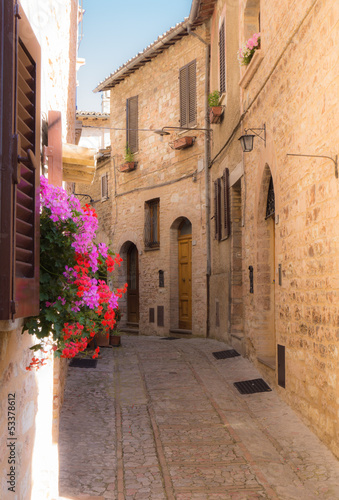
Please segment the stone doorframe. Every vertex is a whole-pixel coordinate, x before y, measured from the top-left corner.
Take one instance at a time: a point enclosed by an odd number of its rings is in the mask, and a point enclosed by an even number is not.
[[[262,172],[257,202],[256,232],[257,236],[256,241],[256,264],[254,284],[256,319],[256,323],[254,343],[258,360],[274,370],[276,366],[275,301],[275,277],[276,273],[275,269],[276,265],[275,251],[275,218],[266,218],[267,197],[271,175],[273,179],[274,189],[276,185],[275,176],[267,162]]]

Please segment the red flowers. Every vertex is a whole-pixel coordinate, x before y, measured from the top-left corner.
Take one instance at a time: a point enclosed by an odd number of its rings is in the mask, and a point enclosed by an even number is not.
[[[92,359],[94,359],[98,357],[100,350],[100,349],[98,346],[95,350],[94,355],[93,353]]]

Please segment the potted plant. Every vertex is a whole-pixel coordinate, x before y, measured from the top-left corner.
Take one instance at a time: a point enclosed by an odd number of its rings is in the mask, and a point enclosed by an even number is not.
[[[210,123],[219,123],[223,114],[223,110],[224,110],[223,106],[220,105],[220,94],[218,90],[216,90],[211,93],[210,93],[208,97],[208,101],[210,109]]]
[[[171,149],[180,150],[185,149],[192,146],[194,142],[194,137],[186,136],[185,136],[172,141],[174,142],[169,145],[173,148]]]
[[[115,315],[115,322],[116,320],[114,327],[110,331],[109,341],[109,345],[117,347],[121,345],[121,337],[120,332],[117,325],[120,320],[122,316],[121,312],[119,308],[114,309]]]
[[[251,61],[253,57],[255,52],[259,49],[260,49],[260,33],[256,33],[242,45],[238,52],[238,60],[241,66],[248,66]]]
[[[134,160],[134,153],[133,153],[128,145],[129,144],[126,144],[124,157],[125,163],[120,167],[120,171],[122,172],[126,172],[134,170],[136,166],[136,162]]]

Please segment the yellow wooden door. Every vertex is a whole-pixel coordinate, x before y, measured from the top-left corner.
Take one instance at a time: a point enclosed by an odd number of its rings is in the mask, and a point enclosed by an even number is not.
[[[192,236],[183,236],[178,238],[179,248],[179,328],[191,330],[192,326],[192,253]]]

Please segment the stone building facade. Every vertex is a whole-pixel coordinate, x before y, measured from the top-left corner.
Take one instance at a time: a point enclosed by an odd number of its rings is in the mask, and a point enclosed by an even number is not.
[[[226,123],[214,126],[211,171],[213,181],[221,175],[225,168],[229,169],[229,196],[231,233],[228,241],[212,241],[211,312],[211,335],[229,341],[251,360],[261,371],[265,379],[276,388],[282,398],[292,405],[335,454],[339,457],[338,414],[338,359],[339,253],[338,244],[339,216],[338,179],[335,165],[339,135],[337,118],[338,108],[338,28],[339,12],[337,2],[330,0],[274,3],[262,0],[242,0],[238,2],[217,2],[211,21],[215,31],[226,7],[226,36],[237,36],[239,46],[254,33],[261,32],[261,46],[247,67],[235,68],[236,50],[233,38],[226,46],[226,73],[232,81],[226,93]],[[247,129],[257,129],[252,152],[242,153],[238,139]],[[212,34],[212,57],[211,85],[214,89],[216,82],[213,71],[217,73],[219,61],[213,58],[217,41]],[[239,23],[227,32],[227,15],[233,8]],[[220,272],[228,276],[223,289],[215,283]],[[219,318],[213,310],[218,301],[225,309]],[[287,156],[291,154],[320,156]],[[230,114],[229,105],[234,98]]]
[[[187,33],[188,22],[184,21],[168,32],[141,54],[107,78],[97,89],[103,91],[110,90],[111,165],[97,172],[97,181],[90,186],[76,185],[76,190],[89,193],[93,199],[103,198],[95,206],[98,212],[105,212],[104,218],[99,217],[103,239],[110,242],[111,248],[123,258],[117,285],[128,283],[129,287],[125,298],[120,302],[123,315],[120,328],[132,328],[142,334],[168,335],[171,331],[192,333],[198,336],[206,336],[206,232],[204,155],[206,139],[204,129],[205,121],[205,45],[196,37]],[[186,112],[185,96],[180,96],[180,85],[189,83],[192,93],[188,96],[193,130],[180,130],[181,125],[188,125],[180,115]],[[132,141],[137,141],[134,157],[136,168],[128,171],[123,168],[125,148],[130,136]],[[184,149],[175,149],[175,140],[193,140],[193,145]],[[107,173],[108,193],[106,199],[102,195],[102,176]],[[204,39],[209,35],[201,21],[196,31]],[[167,126],[170,135],[158,136],[154,131]],[[132,114],[133,98],[137,111],[137,118]],[[133,124],[128,133],[127,119]],[[133,72],[127,69],[136,64]],[[180,83],[180,79],[188,77],[185,81]],[[179,71],[186,73],[182,78]]]
[[[32,358],[30,347],[38,342],[26,332],[22,333],[23,318],[17,317],[12,321],[0,320],[0,469],[2,473],[0,479],[0,497],[4,499],[10,498],[25,499],[50,499],[58,497],[58,450],[57,446],[59,416],[66,374],[65,364],[53,360],[38,372],[25,371]],[[69,142],[74,141],[75,107],[75,70],[77,46],[78,4],[77,0],[50,1],[42,0],[27,1],[22,0],[19,11],[22,21],[25,13],[41,49],[41,78],[42,82],[41,103],[36,104],[41,112],[37,117],[37,129],[49,110],[60,110],[63,122],[63,138]],[[29,35],[30,31],[25,31],[23,37],[24,43],[29,43]],[[9,447],[11,437],[15,438],[15,446]],[[6,10],[10,3],[6,1]],[[40,150],[35,156],[40,156]],[[10,404],[14,399],[15,405]]]

